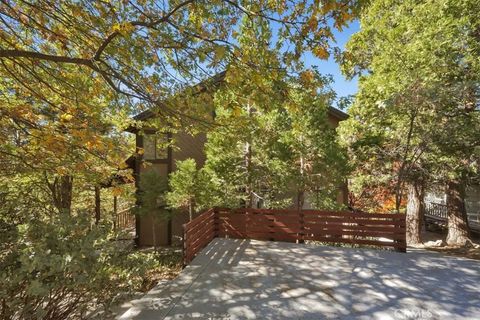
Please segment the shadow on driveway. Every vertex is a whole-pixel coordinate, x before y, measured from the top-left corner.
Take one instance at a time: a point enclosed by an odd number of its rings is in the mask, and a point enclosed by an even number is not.
[[[449,257],[425,251],[413,251],[406,254],[379,250],[357,249],[250,240],[214,239],[175,280],[168,284],[155,288],[141,299],[133,301],[133,306],[120,319],[277,319],[470,319],[480,319],[480,262],[463,258]]]

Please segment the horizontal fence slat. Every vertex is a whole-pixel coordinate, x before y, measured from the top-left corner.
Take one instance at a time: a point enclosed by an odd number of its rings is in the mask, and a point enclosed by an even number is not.
[[[198,240],[198,239],[202,239],[204,237],[215,233],[215,226],[213,223],[209,225],[204,229],[202,229],[202,232],[198,233],[191,237],[188,237],[185,242],[186,242],[187,245],[193,244],[199,241]]]
[[[404,222],[398,221],[381,220],[367,219],[363,218],[361,219],[343,219],[335,218],[309,219],[305,218],[304,221],[305,224],[318,224],[331,223],[346,224],[348,223],[362,225],[373,225],[404,226],[405,224]]]
[[[193,228],[188,229],[186,232],[187,235],[193,235],[197,233],[202,231],[207,225],[214,224],[215,222],[213,218],[214,217],[210,218],[212,219],[204,220],[198,223],[198,225]]]
[[[361,232],[357,231],[335,230],[328,230],[330,231],[320,232],[311,232],[307,231],[306,230],[305,235],[317,236],[332,235],[336,235],[343,236],[341,235],[360,237],[378,237],[387,238],[393,240],[399,240],[403,239],[403,235],[399,234],[380,232]]]
[[[188,229],[195,228],[199,222],[210,219],[210,218],[215,216],[215,212],[209,210],[205,212],[196,217],[189,222],[185,224],[185,227]]]
[[[202,249],[216,236],[216,232],[218,227],[216,219],[217,215],[213,208],[206,211],[190,221],[183,225],[184,233],[183,245],[184,251],[184,265],[188,264],[198,253]]]
[[[403,229],[392,226],[366,226],[339,224],[324,224],[318,223],[320,224],[309,224],[304,226],[304,229],[315,232],[321,232],[325,230],[340,230],[363,231],[371,231],[392,232],[402,234],[406,233]]]
[[[305,236],[304,240],[309,240],[323,242],[341,243],[352,244],[362,244],[366,245],[385,246],[390,247],[401,246],[393,241],[368,240],[362,239],[337,238],[333,238],[314,236]]]

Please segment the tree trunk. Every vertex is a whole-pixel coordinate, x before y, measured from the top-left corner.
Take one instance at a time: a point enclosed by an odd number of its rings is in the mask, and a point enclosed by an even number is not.
[[[100,188],[99,186],[95,186],[95,224],[99,224],[101,216],[101,203],[100,192]]]
[[[70,213],[71,209],[72,196],[73,182],[73,177],[68,175],[64,175],[66,176],[55,177],[53,182],[51,184],[46,176],[46,182],[49,189],[51,193],[54,206],[61,212]]]
[[[448,180],[446,193],[447,197],[448,232],[446,240],[448,245],[458,246],[462,246],[469,242],[470,242],[470,237],[465,204],[465,186],[462,180],[453,179],[449,181]]]
[[[157,246],[156,229],[156,220],[154,216],[152,214],[152,231],[153,243],[154,251],[157,251]]]
[[[245,189],[246,200],[245,207],[248,208],[253,208],[253,197],[252,174],[252,147],[250,142],[246,140],[244,148],[244,160],[245,170],[247,178]],[[247,111],[250,118],[253,113],[252,107],[247,103]]]
[[[404,145],[405,145],[405,149],[402,157],[401,164],[400,168],[399,168],[397,180],[395,190],[395,209],[397,213],[399,213],[403,197],[403,187],[405,183],[405,177],[407,174],[408,169],[407,162],[408,156],[410,152],[411,148],[411,142],[414,132],[415,121],[417,116],[417,110],[413,109],[410,115],[409,128],[406,141]]]
[[[302,210],[303,208],[304,203],[305,193],[303,189],[299,189],[297,193],[297,210]]]
[[[421,234],[424,211],[424,190],[423,185],[417,183],[413,183],[408,185],[408,199],[406,211],[406,229],[407,245],[414,245],[422,243],[422,238]]]
[[[303,209],[304,202],[305,196],[305,190],[304,175],[305,167],[303,155],[300,155],[300,159],[299,173],[302,180],[301,183],[301,187],[297,189],[297,209],[299,210]]]
[[[189,215],[189,221],[192,221],[193,217],[193,201],[191,200],[190,199],[188,207]]]

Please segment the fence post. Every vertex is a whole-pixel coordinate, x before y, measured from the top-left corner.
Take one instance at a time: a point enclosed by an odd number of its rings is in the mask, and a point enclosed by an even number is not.
[[[251,213],[251,208],[246,208],[245,213],[245,230],[244,239],[249,239],[249,236],[247,235],[251,234],[249,232],[250,219],[252,212]]]
[[[114,214],[113,223],[114,231],[116,232],[118,228],[117,223],[118,207],[118,203],[117,196],[114,196],[113,201],[113,206]]]
[[[213,220],[214,218],[214,238],[218,237],[219,235],[219,211],[217,207],[214,207],[213,209],[214,215]]]
[[[304,243],[305,241],[305,229],[304,224],[305,226],[304,219],[304,214],[302,208],[300,208],[298,212],[299,216],[300,227],[300,231],[299,236],[298,243]]]
[[[182,253],[182,266],[183,268],[187,265],[187,261],[186,253],[187,255],[186,245],[187,239],[186,224],[184,224],[182,225],[183,231],[183,236]]]

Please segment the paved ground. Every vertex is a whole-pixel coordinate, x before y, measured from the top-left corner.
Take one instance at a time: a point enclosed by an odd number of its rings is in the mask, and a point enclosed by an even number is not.
[[[248,240],[215,239],[177,278],[168,285],[159,286],[141,299],[133,301],[133,306],[119,319],[226,319],[426,319],[480,319],[480,262],[421,251],[399,253],[376,250],[344,248]]]

